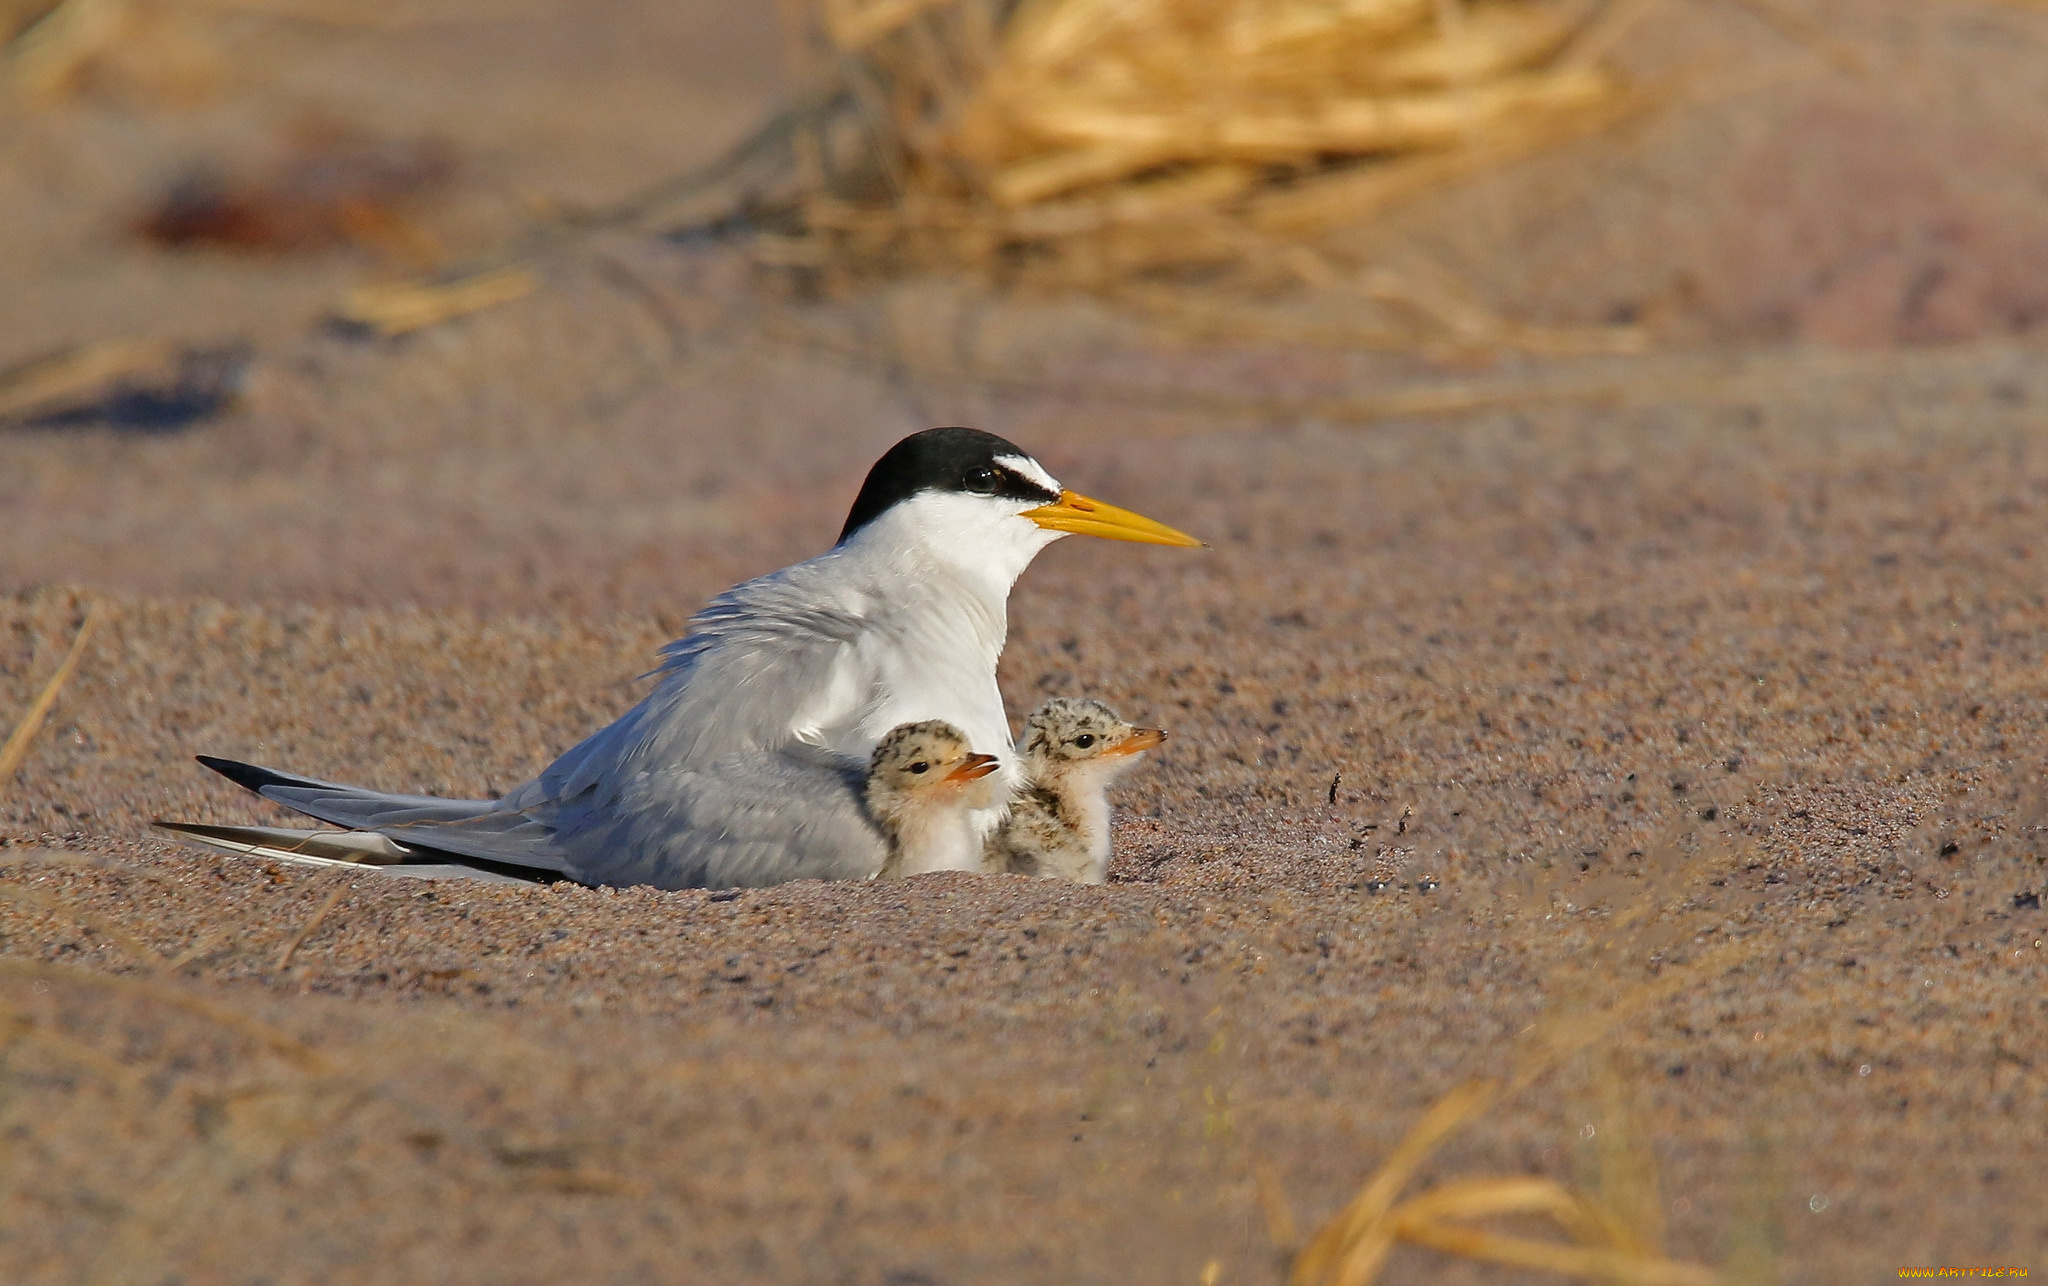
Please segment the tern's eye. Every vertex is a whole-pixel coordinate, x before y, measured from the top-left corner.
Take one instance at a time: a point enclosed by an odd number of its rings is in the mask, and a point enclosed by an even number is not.
[[[928,771],[930,765],[925,761],[916,761],[908,766],[908,771],[914,774],[922,774]]]
[[[1074,743],[1078,748],[1087,749],[1094,745],[1096,738],[1093,734],[1084,733],[1079,735],[1074,739]]]
[[[998,488],[1001,479],[998,471],[990,467],[982,466],[969,471],[963,481],[967,490],[973,493],[983,495],[993,495]]]

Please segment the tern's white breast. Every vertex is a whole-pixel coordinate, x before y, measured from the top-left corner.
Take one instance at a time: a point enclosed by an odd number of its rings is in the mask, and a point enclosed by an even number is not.
[[[1010,758],[1012,737],[994,672],[1002,644],[999,616],[993,630],[983,605],[923,585],[895,587],[894,593],[870,602],[864,628],[836,656],[826,684],[800,712],[792,732],[798,738],[862,759],[891,728],[906,722],[941,719],[964,731],[975,750]]]

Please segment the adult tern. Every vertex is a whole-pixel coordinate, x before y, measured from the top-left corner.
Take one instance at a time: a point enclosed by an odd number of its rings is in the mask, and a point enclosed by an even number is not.
[[[893,878],[936,871],[982,869],[983,841],[973,824],[972,813],[993,803],[997,791],[987,779],[1001,767],[995,756],[972,752],[963,733],[942,721],[926,721],[893,728],[876,747],[865,770],[828,753],[791,755],[776,760],[774,769],[747,775],[778,787],[772,798],[726,798],[728,829],[706,880],[725,885],[747,882],[749,859],[768,858],[784,878]],[[193,843],[227,852],[303,865],[364,867],[429,879],[463,876],[518,883],[531,882],[498,870],[422,860],[419,853],[376,832],[304,830],[159,822],[155,825]],[[793,862],[785,835],[794,825],[819,838],[801,849],[811,860]],[[748,831],[768,844],[733,842]]]
[[[915,433],[890,449],[869,472],[833,549],[724,592],[693,617],[684,636],[666,647],[653,689],[639,704],[498,800],[455,800],[381,793],[203,755],[199,761],[262,796],[330,824],[376,834],[409,849],[463,857],[501,869],[559,875],[588,884],[687,887],[770,884],[820,874],[853,873],[843,831],[811,803],[831,774],[865,762],[885,733],[903,723],[944,720],[1002,763],[999,788],[1014,784],[1014,752],[994,670],[1006,639],[1008,591],[1040,550],[1068,533],[1189,548],[1202,542],[1155,521],[1068,490],[1022,448],[995,435],[963,427]],[[973,812],[974,827],[984,838],[1001,821],[999,803]]]

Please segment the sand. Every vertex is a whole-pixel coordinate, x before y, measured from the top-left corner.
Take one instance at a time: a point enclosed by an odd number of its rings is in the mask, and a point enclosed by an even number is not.
[[[293,327],[265,333],[241,410],[177,434],[83,425],[0,432],[0,724],[35,698],[94,602],[103,623],[0,804],[0,1278],[24,1282],[1279,1282],[1292,1253],[1442,1094],[1525,1061],[1530,1027],[1639,996],[1598,1042],[1454,1136],[1416,1180],[1532,1173],[1595,1189],[1606,1139],[1648,1147],[1655,1179],[1606,1180],[1663,1218],[1672,1253],[1753,1281],[1864,1282],[1916,1264],[2048,1266],[2044,725],[2048,370],[2037,334],[2005,319],[1938,348],[1733,331],[1637,361],[1431,360],[1161,336],[1096,305],[997,299],[961,282],[911,282],[805,303],[722,248],[627,236],[559,256],[531,298],[394,344]],[[825,547],[870,460],[902,432],[971,421],[1026,443],[1068,484],[1209,538],[1205,553],[1066,540],[1019,584],[1001,679],[1013,708],[1085,693],[1173,734],[1117,791],[1117,855],[1106,887],[959,876],[720,893],[435,884],[205,855],[150,833],[150,820],[276,821],[282,814],[193,765],[203,751],[396,790],[472,795],[508,787],[633,701],[656,647],[717,589]],[[179,265],[281,312],[321,266]],[[1403,1248],[1387,1280],[1493,1282],[1515,1274]],[[103,297],[17,267],[50,314],[85,326]],[[1574,162],[1606,176],[1686,140],[1633,136]],[[1956,9],[1941,31],[2040,30],[2017,11]],[[1420,416],[1389,400],[1422,385],[1461,410]]]

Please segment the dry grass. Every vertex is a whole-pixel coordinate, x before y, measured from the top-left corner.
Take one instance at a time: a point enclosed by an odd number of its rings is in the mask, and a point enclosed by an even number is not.
[[[1616,904],[1590,951],[1549,981],[1566,995],[1548,1018],[1527,1030],[1509,1075],[1462,1083],[1431,1107],[1342,1210],[1323,1225],[1293,1262],[1289,1286],[1367,1286],[1378,1281],[1393,1249],[1402,1242],[1470,1260],[1633,1286],[1708,1286],[1720,1282],[1775,1279],[1768,1236],[1752,1235],[1769,1214],[1750,1210],[1734,1232],[1731,1262],[1721,1271],[1667,1257],[1656,1163],[1632,1100],[1640,1097],[1611,1047],[1616,1033],[1664,1000],[1701,990],[1780,944],[1740,936],[1684,955],[1703,911],[1723,915],[1707,885],[1714,872],[1738,864],[1745,853],[1688,815],[1648,849],[1639,878],[1613,873],[1574,891],[1579,905]],[[1484,1175],[1449,1179],[1403,1200],[1401,1195],[1432,1155],[1457,1132],[1525,1091],[1554,1086],[1562,1071],[1593,1096],[1587,1135],[1593,1142],[1595,1179],[1587,1191],[1536,1175]],[[1935,872],[1937,896],[1982,896],[1997,858],[1980,851],[1958,868]],[[2048,813],[2033,770],[2015,773],[2011,835],[2019,838],[2037,832]],[[1514,1215],[1547,1217],[1569,1240],[1557,1241],[1505,1235],[1470,1226],[1472,1220]],[[1929,821],[1902,854],[1924,850],[1955,853],[1959,844],[1938,841],[1968,828],[1949,818]],[[1626,988],[1612,982],[1631,964],[1654,966],[1653,977]],[[1528,903],[1539,890],[1532,875],[1502,890],[1511,899]],[[1726,817],[1718,801],[1697,816]],[[2021,857],[2021,870],[2038,869],[2038,857]],[[1732,785],[1730,797],[1749,793]]]
[[[1246,298],[1309,285],[1347,296],[1363,319],[1340,326],[1339,342],[1408,348],[1433,342],[1557,351],[1635,351],[1642,337],[1628,327],[1549,331],[1496,318],[1455,284],[1310,248],[1316,234],[1365,219],[1438,186],[1615,123],[1652,102],[1603,63],[1606,50],[1647,5],[1629,0],[1365,0],[1281,3],[1276,0],[824,0],[795,14],[792,41],[800,76],[827,87],[794,136],[799,234],[762,241],[765,260],[839,275],[961,266],[1003,281],[1114,292],[1169,322],[1198,329],[1247,328]],[[1210,316],[1185,315],[1186,291],[1143,294],[1146,279],[1184,279],[1195,272],[1204,288],[1238,286]]]
[[[179,359],[179,346],[165,339],[128,338],[77,346],[0,371],[0,419],[33,414],[104,393],[107,389],[139,376],[159,376]]]
[[[1737,968],[1761,949],[1753,939],[1737,938],[1684,955],[1709,879],[1740,856],[1726,834],[1700,821],[1725,815],[1718,803],[1696,812],[1691,806],[1646,852],[1635,875],[1613,872],[1573,891],[1574,903],[1609,908],[1589,951],[1559,971],[1547,988],[1564,996],[1548,1017],[1526,1030],[1507,1075],[1468,1080],[1437,1100],[1346,1205],[1320,1228],[1292,1264],[1289,1286],[1369,1286],[1379,1280],[1395,1247],[1404,1243],[1465,1259],[1632,1286],[1711,1286],[1723,1277],[1705,1266],[1668,1257],[1654,1156],[1630,1102],[1634,1089],[1618,1069],[1610,1043],[1617,1031],[1663,1000],[1707,985]],[[1597,1174],[1587,1191],[1534,1174],[1484,1175],[1450,1178],[1411,1196],[1402,1196],[1430,1158],[1458,1131],[1525,1092],[1554,1084],[1563,1070],[1596,1098],[1588,1124]],[[1567,1241],[1502,1234],[1473,1226],[1473,1220],[1531,1215],[1551,1222]],[[1498,889],[1507,902],[1533,906],[1540,891],[1535,870],[1524,868]],[[1653,975],[1629,987],[1613,981],[1647,966]]]
[[[314,911],[305,922],[286,942],[280,951],[273,970],[281,974],[289,967],[295,954],[338,904],[348,891],[349,886],[346,880],[336,881],[336,886],[329,895]]]
[[[1378,1280],[1395,1245],[1405,1242],[1461,1258],[1638,1286],[1708,1286],[1720,1279],[1712,1269],[1666,1256],[1653,1160],[1642,1132],[1631,1127],[1622,1084],[1605,1058],[1596,1059],[1605,1107],[1594,1133],[1600,1144],[1599,1181],[1594,1191],[1581,1193],[1553,1179],[1528,1175],[1485,1175],[1447,1180],[1403,1200],[1399,1199],[1424,1163],[1456,1132],[1556,1065],[1555,1050],[1578,1043],[1571,1020],[1561,1020],[1536,1040],[1539,1051],[1511,1081],[1473,1080],[1457,1087],[1431,1108],[1340,1213],[1325,1224],[1293,1263],[1290,1286],[1366,1286]],[[1508,1235],[1469,1226],[1470,1221],[1507,1215],[1543,1215],[1571,1239],[1563,1242]],[[1738,963],[1744,948],[1724,950],[1677,972],[1683,983],[1697,983]],[[1625,997],[1614,1006],[1613,1018],[1647,999],[1649,995]],[[1662,979],[1639,990],[1655,993],[1669,983]]]
[[[819,121],[802,142],[807,224],[815,235],[865,260],[933,257],[972,262],[1037,255],[1078,276],[1240,259],[1262,230],[1342,218],[1384,197],[1359,190],[1365,176],[1408,175],[1419,158],[1533,148],[1609,117],[1631,91],[1598,60],[1615,26],[1638,11],[1585,0],[1500,0],[1479,4],[1402,0],[1291,4],[1242,0],[1031,0],[1015,5],[986,0],[825,0],[799,39],[804,69],[840,86],[848,115]]]
[[[68,652],[37,697],[21,717],[4,746],[0,746],[0,786],[11,780],[26,759],[31,743],[40,730],[63,688],[75,672],[86,648],[100,621],[101,605],[96,601],[88,611]]]
[[[536,288],[539,279],[525,267],[513,265],[466,275],[440,283],[399,282],[361,287],[349,293],[336,313],[339,319],[388,338],[404,335],[439,323],[524,297]]]

